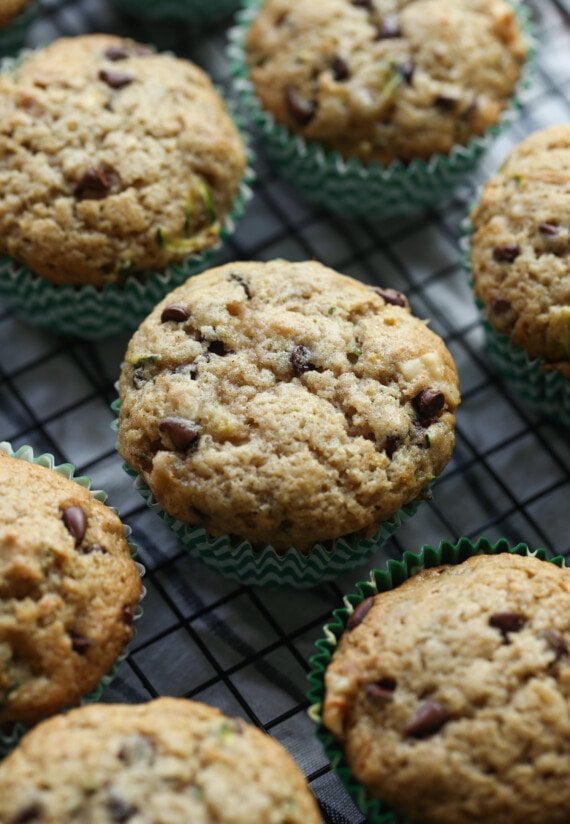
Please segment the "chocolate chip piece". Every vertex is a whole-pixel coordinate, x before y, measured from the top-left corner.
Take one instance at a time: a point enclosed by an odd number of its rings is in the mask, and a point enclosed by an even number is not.
[[[548,223],[540,223],[538,227],[541,234],[548,236],[557,236],[560,231],[560,227],[554,224]]]
[[[247,299],[249,300],[253,297],[248,284],[244,277],[239,274],[235,273],[230,273],[230,279],[234,281],[240,285],[244,289]]]
[[[506,244],[495,247],[493,251],[493,259],[497,262],[506,262],[511,263],[518,257],[521,251],[519,244]]]
[[[396,435],[391,435],[386,438],[384,446],[384,450],[388,458],[392,458],[394,453],[398,447],[400,443],[400,437]]]
[[[511,310],[512,306],[511,302],[505,299],[499,298],[495,299],[491,299],[490,306],[493,313],[498,315],[505,314]]]
[[[408,85],[412,85],[413,78],[415,71],[415,65],[411,62],[405,62],[397,66],[397,69],[403,79]]]
[[[110,45],[104,52],[104,57],[109,60],[115,62],[123,60],[129,58],[129,51],[126,46]]]
[[[421,422],[428,422],[439,416],[443,409],[445,404],[445,395],[440,391],[435,391],[430,388],[426,388],[418,393],[412,400],[412,404]]]
[[[475,115],[479,108],[479,104],[477,99],[473,98],[465,110],[463,116],[467,119],[471,119]]]
[[[138,763],[145,763],[150,766],[154,761],[156,753],[156,748],[154,744],[148,737],[138,734],[133,734],[124,739],[117,754],[119,760],[129,766]]]
[[[398,38],[402,36],[402,32],[400,27],[398,15],[387,15],[382,21],[378,29],[377,35],[376,39],[380,40],[381,39]]]
[[[359,7],[370,9],[372,9],[372,0],[351,0],[352,5]]]
[[[448,713],[444,706],[437,701],[427,700],[421,704],[405,730],[405,734],[410,737],[419,738],[427,737],[437,732],[449,719]]]
[[[131,605],[127,604],[122,607],[121,615],[124,624],[129,626],[133,624],[134,620],[134,609]]]
[[[9,824],[32,824],[32,822],[40,821],[44,811],[42,806],[37,802],[32,802],[32,803],[23,808],[9,820]]]
[[[542,631],[540,635],[547,643],[556,654],[556,660],[567,654],[568,650],[566,643],[558,631],[554,629],[549,628]]]
[[[125,73],[106,69],[100,69],[98,77],[110,87],[114,89],[120,89],[132,83],[134,79],[132,76]]]
[[[387,677],[368,685],[365,690],[366,697],[372,700],[391,700],[398,683],[394,678]]]
[[[186,321],[189,317],[188,311],[183,306],[176,304],[168,306],[162,311],[161,318],[161,322],[173,321],[180,323]]]
[[[72,644],[72,650],[80,655],[85,655],[88,650],[92,645],[93,641],[85,637],[75,633],[69,632]]]
[[[507,633],[520,631],[526,622],[525,616],[519,613],[511,612],[497,612],[490,616],[489,621],[490,626],[500,630],[505,637]]]
[[[308,100],[300,96],[293,87],[287,86],[284,93],[285,97],[285,102],[290,115],[300,126],[305,126],[309,124],[315,116],[317,108],[315,101]]]
[[[134,370],[132,379],[133,385],[136,389],[140,389],[147,381],[146,371],[145,371],[144,367],[139,367]]]
[[[331,66],[334,78],[338,82],[340,82],[348,79],[350,75],[349,68],[347,62],[343,58],[339,56],[335,56],[332,62]]]
[[[453,111],[458,103],[457,98],[450,95],[442,94],[436,96],[434,101],[434,105],[441,109],[445,111]]]
[[[87,516],[84,510],[78,506],[71,506],[62,511],[62,519],[65,526],[68,531],[75,539],[75,546],[77,547],[81,544],[87,528]]]
[[[112,821],[118,824],[123,824],[131,819],[135,815],[139,812],[137,807],[126,802],[114,794],[107,802],[107,808]]]
[[[384,299],[385,303],[395,305],[402,307],[408,307],[408,302],[405,296],[400,292],[394,289],[390,288],[373,287],[374,292]]]
[[[208,352],[222,357],[230,353],[231,350],[227,350],[223,342],[219,340],[215,340],[208,343]]]
[[[86,555],[94,553],[103,554],[109,554],[106,548],[99,544],[91,544],[81,550],[81,553]]]
[[[365,599],[359,604],[356,606],[346,622],[346,628],[349,632],[361,624],[365,617],[372,607],[374,602],[373,596]]]
[[[100,165],[96,167],[91,167],[87,170],[76,184],[73,191],[75,198],[79,200],[92,199],[101,199],[107,196],[112,189],[117,174],[109,166]]]
[[[289,359],[296,377],[300,377],[304,372],[315,370],[316,366],[312,363],[310,351],[303,345],[298,345],[291,351]]]
[[[175,449],[179,451],[185,451],[196,445],[200,435],[201,429],[195,422],[184,418],[176,417],[166,417],[161,420],[158,425],[159,431],[168,435]]]

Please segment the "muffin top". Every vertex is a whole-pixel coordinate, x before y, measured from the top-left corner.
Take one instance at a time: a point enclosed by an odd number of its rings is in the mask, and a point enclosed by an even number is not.
[[[32,0],[0,0],[0,28],[8,25]]]
[[[0,821],[5,822],[36,822],[43,824],[71,824],[75,822],[162,824],[250,824],[318,824],[321,820],[303,775],[281,745],[256,728],[204,704],[179,699],[163,698],[141,705],[91,705],[48,720],[27,735],[13,753],[0,766]]]
[[[425,570],[395,589],[363,601],[352,614],[325,675],[324,723],[340,742],[354,776],[374,795],[393,805],[412,821],[424,824],[545,824],[566,824],[570,804],[570,572],[532,557],[501,554],[472,557],[463,564]]]
[[[107,35],[91,35],[59,40],[26,58],[11,72],[0,76],[0,249],[53,283],[93,284],[100,287],[108,282],[122,283],[127,276],[158,270],[215,244],[242,177],[245,164],[244,147],[220,97],[205,73],[193,64],[166,54],[157,54],[134,42]]]
[[[52,470],[10,457],[0,451],[0,646],[0,724],[15,721],[31,723],[64,707],[77,703],[83,694],[95,688],[131,637],[134,612],[141,590],[140,578],[118,517],[111,509],[93,498],[86,489]]]
[[[455,366],[441,339],[410,313],[404,296],[395,291],[371,288],[315,262],[276,261],[230,263],[190,279],[164,299],[140,327],[129,344],[120,384],[119,450],[127,462],[141,474],[165,511],[189,524],[201,524],[212,536],[229,533],[282,550],[290,546],[306,550],[315,542],[362,530],[368,533],[406,503],[416,499],[448,462],[454,443],[454,410],[459,400]]]
[[[545,359],[545,368],[556,369],[570,378],[570,268],[568,256],[570,243],[570,125],[551,127],[533,134],[514,149],[497,175],[486,184],[479,203],[472,212],[472,272],[476,294],[483,301],[489,322],[498,331],[509,336],[512,343],[525,349],[531,356]]]
[[[312,4],[301,0],[267,0],[247,33],[246,48],[251,78],[262,105],[278,122],[309,139],[340,151],[345,158],[358,157],[366,163],[375,159],[384,165],[395,159],[429,158],[435,152],[448,153],[455,144],[464,144],[496,122],[514,90],[527,49],[511,5],[505,0],[321,0]]]

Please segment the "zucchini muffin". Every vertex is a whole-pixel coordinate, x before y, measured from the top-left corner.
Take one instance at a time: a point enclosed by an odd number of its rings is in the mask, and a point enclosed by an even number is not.
[[[353,777],[373,796],[391,804],[407,821],[425,824],[567,824],[570,798],[570,571],[536,558],[505,553],[475,556],[456,566],[440,566],[424,570],[396,588],[362,600],[349,617],[326,673],[323,723],[339,742]]]
[[[456,368],[442,340],[411,314],[405,297],[395,290],[369,287],[314,262],[275,261],[230,263],[195,277],[166,297],[140,327],[129,344],[120,382],[119,450],[128,465],[141,475],[162,508],[172,517],[189,524],[202,525],[210,536],[233,534],[258,546],[269,545],[281,553],[291,546],[307,554],[314,543],[354,533],[375,534],[378,524],[421,495],[449,461],[454,443],[454,411],[459,399]]]
[[[155,52],[134,42],[107,35],[90,35],[59,40],[25,58],[11,71],[0,75],[0,251],[54,284],[122,285],[130,274],[143,279],[148,272],[160,271],[216,244],[246,167],[244,146],[220,96],[205,73],[191,62]]]
[[[132,821],[138,824],[207,824],[214,821],[220,824],[319,824],[321,818],[303,775],[281,745],[256,728],[204,704],[179,699],[163,698],[141,705],[92,705],[46,721],[25,737],[18,748],[0,766],[0,821],[5,822],[35,822],[49,824],[95,821],[101,824]]]
[[[447,154],[458,144],[464,145],[496,123],[512,97],[528,50],[511,4],[505,0],[321,0],[317,4],[299,0],[265,0],[249,29],[245,44],[250,77],[262,106],[276,121],[308,140],[339,151],[345,158],[358,158],[366,164],[374,160],[386,165],[397,159],[407,162],[416,158],[427,159],[435,153]]]
[[[7,455],[0,450],[0,653],[0,727],[11,722],[30,724],[65,707],[78,703],[82,695],[93,690],[111,667],[132,635],[134,612],[141,593],[140,577],[124,535],[123,525],[113,510],[98,501],[82,486],[50,469]]]

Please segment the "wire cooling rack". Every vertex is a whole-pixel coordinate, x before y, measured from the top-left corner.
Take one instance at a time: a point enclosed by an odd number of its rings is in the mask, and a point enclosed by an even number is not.
[[[453,460],[435,487],[433,503],[425,504],[367,566],[311,591],[251,589],[224,579],[187,555],[165,524],[147,509],[122,470],[110,426],[113,416],[109,408],[127,338],[113,338],[97,344],[58,338],[31,328],[0,306],[0,437],[18,446],[29,442],[37,452],[53,452],[58,462],[70,461],[110,493],[110,501],[132,527],[147,569],[145,611],[129,655],[104,700],[140,703],[158,695],[184,696],[208,702],[261,726],[285,746],[303,769],[320,804],[324,821],[334,824],[360,824],[364,820],[328,766],[306,713],[306,674],[315,639],[344,592],[353,591],[355,581],[366,578],[368,568],[442,538],[501,536],[568,554],[570,547],[568,504],[570,500],[570,442],[567,430],[532,414],[500,382],[488,364],[472,297],[461,266],[460,225],[481,182],[494,172],[512,146],[534,129],[570,120],[570,3],[565,0],[537,0],[531,7],[539,35],[538,70],[523,117],[495,143],[474,179],[441,208],[415,218],[376,222],[333,217],[304,203],[259,157],[254,201],[218,261],[283,257],[294,260],[315,258],[357,279],[405,290],[417,315],[431,319],[431,327],[444,338],[459,368],[463,399],[457,419],[457,443]],[[207,69],[222,88],[228,88],[224,27],[204,35],[183,27],[153,24],[151,29],[113,11],[104,0],[42,0],[40,17],[30,35],[30,45],[44,43],[59,35],[113,30],[188,56]]]

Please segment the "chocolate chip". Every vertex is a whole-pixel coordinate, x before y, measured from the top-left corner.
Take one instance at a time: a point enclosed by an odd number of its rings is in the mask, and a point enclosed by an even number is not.
[[[92,199],[101,199],[107,196],[112,189],[117,174],[110,167],[103,165],[89,168],[75,185],[73,192],[75,198],[79,200]]]
[[[397,681],[392,678],[388,677],[367,685],[365,691],[366,697],[372,700],[391,700],[397,685]]]
[[[351,0],[352,5],[359,7],[370,9],[372,9],[372,0]]]
[[[399,436],[395,435],[391,435],[386,438],[384,446],[384,450],[388,458],[392,458],[394,453],[398,447],[401,440]]]
[[[520,631],[526,622],[525,616],[519,613],[511,612],[497,612],[490,616],[489,621],[490,626],[500,630],[505,637],[507,633]]]
[[[387,15],[382,21],[378,29],[376,39],[380,40],[381,39],[398,38],[402,36],[402,32],[400,27],[398,15]]]
[[[188,312],[182,305],[174,304],[164,308],[161,315],[161,322],[173,321],[180,323],[185,321],[190,317]]]
[[[505,262],[512,263],[519,255],[521,250],[519,244],[506,244],[495,247],[493,251],[493,257],[496,262]]]
[[[158,425],[159,431],[168,435],[175,449],[179,451],[185,451],[192,447],[196,446],[201,430],[201,428],[193,421],[184,418],[176,417],[166,417],[161,420]]]
[[[296,377],[299,377],[306,372],[314,370],[316,368],[312,362],[310,352],[304,345],[298,345],[291,351],[289,359]]]
[[[560,227],[554,224],[548,223],[540,223],[538,227],[540,233],[549,236],[557,236],[560,231]]]
[[[114,89],[120,89],[132,83],[134,79],[132,76],[125,73],[106,69],[100,69],[98,77],[110,87]]]
[[[365,599],[359,604],[356,606],[346,622],[346,629],[350,631],[356,628],[363,620],[374,604],[374,597],[370,597]]]
[[[463,116],[467,119],[471,119],[475,115],[479,108],[479,104],[477,99],[473,98],[465,110]]]
[[[136,389],[140,389],[147,381],[146,371],[145,371],[144,367],[138,367],[133,371],[133,375],[132,380],[133,384]]]
[[[421,704],[405,730],[405,734],[410,737],[419,738],[427,737],[437,732],[449,719],[448,713],[444,706],[437,701],[427,700]]]
[[[107,802],[107,807],[111,820],[119,824],[123,824],[131,819],[135,815],[139,812],[137,807],[126,802],[114,794]]]
[[[77,547],[81,544],[87,528],[87,516],[84,510],[78,506],[71,506],[62,511],[62,519],[65,526],[68,531],[75,539],[75,546]]]
[[[227,349],[222,341],[218,340],[215,340],[208,343],[208,352],[222,357],[230,353],[232,351]]]
[[[490,306],[493,313],[498,315],[505,314],[511,310],[512,306],[511,302],[505,299],[499,298],[495,299],[491,299]]]
[[[122,619],[124,624],[129,626],[133,624],[134,620],[134,609],[131,605],[127,604],[122,607],[121,613]]]
[[[405,62],[397,66],[397,69],[403,79],[408,85],[412,85],[413,78],[415,71],[415,65],[411,62]]]
[[[284,92],[286,105],[290,115],[300,126],[305,126],[309,124],[315,116],[317,108],[315,101],[308,100],[300,96],[293,87],[287,86]]]
[[[440,94],[436,96],[433,104],[442,110],[447,111],[453,111],[458,103],[457,98],[450,95]]]
[[[439,416],[443,409],[445,404],[445,395],[440,391],[435,391],[430,388],[426,388],[418,393],[412,400],[412,404],[421,422],[425,423],[430,421]]]
[[[407,307],[408,303],[407,298],[400,292],[394,289],[390,288],[372,287],[374,292],[384,299],[385,303],[395,305],[402,307]]]
[[[549,628],[542,631],[540,635],[547,643],[556,654],[556,660],[567,654],[568,650],[566,643],[558,631],[554,629]]]
[[[340,82],[348,79],[350,75],[349,68],[347,62],[343,58],[339,56],[334,56],[331,66],[334,78],[338,82]]]
[[[43,816],[43,807],[37,802],[32,802],[32,803],[23,808],[11,818],[9,820],[9,824],[32,824],[32,822],[40,821]]]
[[[129,58],[129,51],[126,46],[110,45],[104,52],[104,57],[109,60],[115,62],[123,60]]]
[[[232,280],[239,284],[244,290],[247,298],[249,300],[253,297],[248,284],[244,277],[239,274],[235,273],[230,273],[230,280]]]
[[[71,640],[72,650],[80,655],[85,655],[88,650],[92,645],[93,641],[84,636],[71,632],[69,633]]]
[[[81,549],[81,553],[86,555],[94,553],[103,554],[108,554],[108,550],[100,544],[93,544]]]
[[[145,763],[150,766],[155,759],[156,749],[155,745],[148,737],[138,734],[133,734],[123,740],[117,754],[118,759],[127,765],[130,766],[136,763]]]

